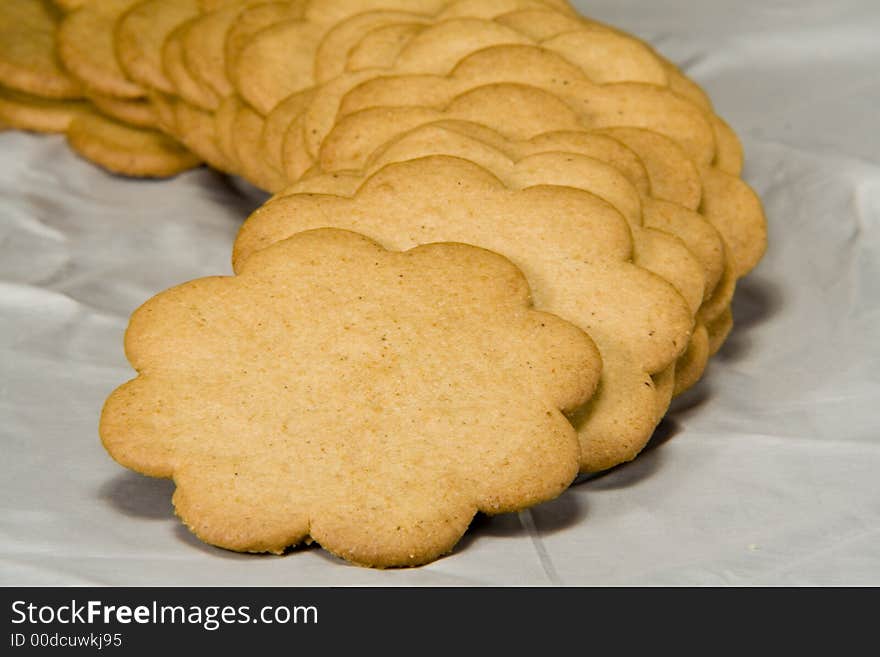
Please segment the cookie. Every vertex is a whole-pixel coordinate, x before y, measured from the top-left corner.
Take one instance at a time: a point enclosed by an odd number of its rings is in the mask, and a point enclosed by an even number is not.
[[[264,119],[236,95],[231,95],[224,98],[218,111],[214,117],[216,143],[234,172],[259,189],[264,191],[273,190],[284,186],[285,180],[265,159],[262,150],[262,135],[265,123]]]
[[[554,316],[531,309],[527,279],[503,257],[465,244],[433,244],[398,253],[354,233],[324,229],[296,235],[254,256],[235,277],[202,279],[165,291],[134,312],[126,336],[126,354],[139,376],[113,393],[105,404],[99,430],[106,449],[122,465],[152,476],[174,478],[176,514],[203,541],[235,551],[279,553],[310,538],[330,552],[363,566],[390,567],[423,564],[451,551],[478,511],[490,514],[517,511],[560,495],[578,472],[578,440],[562,411],[572,412],[593,393],[599,363],[594,345],[583,332]]]
[[[738,279],[736,275],[736,267],[733,255],[726,243],[722,240],[727,265],[711,298],[705,301],[698,314],[698,320],[707,328],[710,345],[710,355],[714,355],[723,343],[732,328],[731,302],[734,295]],[[730,319],[724,319],[725,314]]]
[[[365,35],[358,44],[352,47],[348,52],[346,66],[346,72],[391,68],[395,59],[405,44],[413,39],[427,27],[425,21],[418,22],[398,23],[373,28]]]
[[[116,22],[113,35],[116,55],[122,69],[129,78],[143,87],[169,94],[175,94],[175,88],[166,76],[162,62],[162,48],[169,35],[181,24],[197,15],[199,11],[196,0],[146,0],[138,3],[122,15],[120,19]]]
[[[146,99],[125,99],[95,94],[89,94],[89,98],[96,108],[102,113],[121,122],[137,127],[154,128],[158,126],[157,107]]]
[[[700,210],[719,230],[724,236],[730,248],[736,267],[737,276],[742,277],[751,271],[762,258],[766,250],[767,240],[767,226],[761,202],[756,193],[743,181],[737,177],[713,167],[702,167],[700,171],[702,184],[704,190]]]
[[[176,141],[158,131],[132,127],[96,114],[87,114],[74,118],[67,131],[67,139],[70,146],[77,154],[111,172],[127,176],[157,178],[169,177],[200,165],[199,160]]]
[[[272,191],[282,188],[286,182],[282,176],[266,162],[261,148],[265,122],[264,118],[249,106],[243,103],[239,103],[232,121],[229,125],[231,132],[229,141],[240,175],[260,189],[266,191]]]
[[[227,172],[233,171],[236,165],[230,162],[218,144],[217,123],[213,114],[193,106],[179,99],[173,101],[174,122],[175,130],[174,135],[183,145],[207,164],[218,171]]]
[[[57,43],[58,53],[64,66],[83,86],[91,94],[130,100],[143,98],[145,94],[144,88],[128,79],[115,57],[114,27],[119,18],[140,0],[95,0],[67,15],[59,25],[57,33]]]
[[[198,16],[180,24],[171,32],[163,44],[161,53],[163,70],[166,78],[174,88],[174,94],[188,103],[202,109],[213,112],[219,107],[221,98],[211,87],[198,81],[190,72],[185,61],[184,44]]]
[[[663,135],[647,129],[623,126],[608,128],[600,128],[592,132],[606,135],[624,144],[638,155],[645,167],[650,180],[652,195],[658,199],[668,201],[692,210],[697,210],[702,200],[703,190],[699,169],[675,141]]]
[[[241,171],[241,165],[237,160],[234,143],[233,125],[238,111],[242,104],[238,96],[233,93],[222,100],[219,108],[213,116],[214,124],[214,134],[216,138],[216,144],[229,168],[224,170],[228,173],[239,175]]]
[[[266,118],[260,138],[260,146],[261,156],[267,167],[271,167],[278,181],[283,181],[282,187],[292,180],[296,180],[300,175],[293,175],[289,177],[285,165],[285,160],[289,157],[291,162],[297,162],[301,156],[297,153],[305,148],[303,142],[286,144],[286,137],[293,123],[301,120],[303,115],[312,103],[316,93],[316,89],[308,89],[292,95],[277,105]],[[301,165],[297,164],[292,165],[303,172],[310,166],[310,162]],[[293,134],[300,137],[304,136],[301,129]],[[285,153],[285,148],[293,149],[289,156]],[[271,189],[272,193],[279,189]]]
[[[225,57],[225,47],[227,34],[239,15],[254,2],[246,0],[236,0],[211,11],[207,11],[193,19],[184,38],[183,53],[185,64],[194,79],[211,90],[221,99],[234,92],[226,74]]]
[[[685,350],[693,324],[693,315],[685,300],[669,283],[633,263],[632,231],[624,218],[613,206],[592,194],[574,188],[542,186],[512,191],[483,167],[459,158],[436,156],[386,166],[363,183],[351,197],[326,194],[297,194],[274,198],[245,221],[233,249],[233,265],[238,271],[257,252],[300,231],[327,226],[362,232],[386,245],[402,249],[436,241],[459,241],[487,248],[507,256],[529,276],[537,306],[560,316],[586,330],[599,346],[604,365],[597,399],[590,402],[591,412],[578,419],[583,471],[598,471],[634,458],[645,445],[661,415],[657,413],[667,392],[659,391],[651,375],[665,373]],[[327,186],[333,186],[332,175],[327,176]]]
[[[204,12],[191,20],[190,27],[183,40],[182,49],[184,64],[194,80],[220,98],[235,92],[226,76],[224,54],[226,35],[237,15],[248,5],[242,1]]]
[[[0,87],[0,120],[9,126],[16,129],[42,133],[64,133],[76,117],[86,114],[90,114],[93,110],[89,103],[81,100],[69,100],[47,99],[18,92]]]
[[[322,37],[321,32],[311,23],[298,19],[291,19],[263,28],[242,50],[236,59],[230,62],[230,78],[238,93],[253,107],[263,115],[268,114],[274,106],[292,93],[311,86],[314,54]]]
[[[60,99],[73,99],[82,96],[82,88],[63,68],[59,59],[55,42],[55,33],[62,14],[47,0],[4,0],[0,5],[0,84],[11,90],[45,98]]]
[[[733,326],[733,321],[732,310],[729,308],[721,314],[712,324],[708,325],[709,343],[709,350],[712,355],[716,354],[720,349],[732,330]]]
[[[713,166],[726,174],[737,177],[741,177],[744,164],[744,152],[742,144],[736,134],[726,121],[717,114],[711,112],[710,116],[716,143],[716,153]]]
[[[178,100],[175,96],[167,94],[154,90],[150,90],[147,97],[150,105],[154,111],[157,127],[168,135],[177,136],[179,133],[176,123],[176,117],[175,106]]]
[[[267,117],[267,125],[278,126],[287,125],[282,137],[282,168],[289,181],[296,181],[318,161],[322,143],[327,134],[331,131],[338,113],[341,100],[349,90],[361,83],[375,77],[375,71],[363,71],[342,76],[322,85],[299,92],[289,97],[277,105]],[[293,111],[300,112],[294,116]]]
[[[273,2],[261,3],[245,9],[238,14],[226,34],[224,47],[226,75],[230,82],[236,79],[235,66],[239,59],[243,50],[253,41],[256,34],[279,22],[291,19],[302,19],[306,9],[308,0],[300,0],[292,2]]]
[[[390,24],[425,25],[431,21],[431,16],[407,11],[374,10],[353,15],[332,26],[319,43],[314,59],[314,81],[319,84],[329,82],[346,72],[350,50],[373,30]]]

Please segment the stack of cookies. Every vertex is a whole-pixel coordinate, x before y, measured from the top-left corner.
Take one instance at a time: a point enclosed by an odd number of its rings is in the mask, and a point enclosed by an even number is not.
[[[50,129],[65,131],[74,150],[114,173],[164,177],[204,162],[275,194],[243,224],[233,249],[234,277],[197,280],[160,294],[135,313],[126,336],[126,353],[140,375],[110,396],[100,422],[103,443],[118,462],[149,475],[174,478],[176,512],[201,539],[232,550],[277,552],[311,539],[354,563],[380,567],[423,564],[451,550],[476,514],[517,511],[561,494],[579,472],[599,472],[637,457],[675,397],[696,383],[733,326],[730,306],[736,282],[756,265],[765,250],[766,228],[760,201],[740,177],[743,150],[701,89],[648,45],[607,25],[581,17],[563,0],[201,0],[85,0],[62,17],[40,0],[11,0],[0,8],[0,29],[26,12],[35,27],[20,37],[25,46],[0,50],[1,119],[24,129],[49,129],[41,117],[65,113]],[[20,60],[42,68],[30,87],[8,71]],[[8,108],[28,103],[30,124]]]
[[[54,7],[46,3],[11,0],[0,4],[0,125],[42,132],[64,132],[75,116],[88,110],[88,104],[83,101],[81,87],[61,66],[55,54],[55,39],[60,14]]]
[[[0,121],[18,129],[52,133],[65,133],[72,147],[85,157],[115,172],[135,176],[169,176],[198,165],[200,160],[177,141],[156,129],[155,111],[146,99],[148,92],[123,74],[114,54],[114,11],[131,2],[59,0],[55,3],[36,0],[5,0],[0,5]]]

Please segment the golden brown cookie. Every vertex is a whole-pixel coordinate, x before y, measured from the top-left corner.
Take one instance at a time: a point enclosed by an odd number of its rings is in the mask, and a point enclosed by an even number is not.
[[[165,76],[174,89],[174,94],[190,104],[213,113],[219,106],[221,99],[217,93],[208,85],[195,78],[187,67],[185,59],[184,44],[198,16],[179,24],[169,35],[162,46],[162,65]]]
[[[213,114],[193,106],[180,99],[174,99],[171,108],[174,114],[175,137],[192,152],[214,169],[224,172],[233,172],[236,166],[228,160],[218,143],[217,123]]]
[[[144,97],[145,91],[141,86],[131,81],[123,71],[116,58],[114,40],[114,26],[121,16],[140,0],[94,0],[86,5],[67,15],[60,24],[57,33],[58,53],[66,69],[82,83],[88,92],[103,96],[124,99],[138,99]]]
[[[352,15],[332,26],[320,41],[314,59],[314,79],[316,83],[326,83],[345,73],[347,69],[350,52],[365,36],[377,28],[392,24],[430,24],[432,16],[406,11],[375,10]]]
[[[146,99],[125,99],[94,94],[90,94],[89,98],[96,108],[102,113],[121,122],[137,127],[154,128],[158,125],[157,107]]]
[[[243,11],[250,6],[257,4],[254,0],[231,0],[220,7],[197,16],[192,22],[184,38],[183,45],[183,55],[186,66],[194,79],[212,90],[221,98],[235,92],[226,75],[225,51],[226,41],[228,33]]]
[[[68,143],[74,151],[86,159],[114,173],[136,177],[164,178],[172,176],[199,165],[200,161],[178,142],[157,131],[129,126],[96,114],[89,114],[74,118],[67,131]]]
[[[126,354],[139,376],[113,393],[103,409],[100,431],[104,445],[119,463],[148,475],[173,478],[177,486],[173,499],[176,513],[201,540],[233,550],[278,553],[311,537],[330,552],[361,565],[383,567],[420,565],[451,551],[477,511],[494,514],[520,510],[560,495],[577,474],[578,440],[564,414],[586,402],[595,387],[599,358],[585,333],[554,316],[531,309],[527,279],[504,257],[464,244],[433,244],[399,254],[353,233],[325,229],[298,234],[252,257],[236,277],[200,279],[161,293],[134,313],[126,335]]]
[[[289,147],[292,151],[289,156],[291,161],[296,161],[299,156],[298,151],[305,148],[301,141],[297,144],[292,143],[288,146],[286,142],[287,133],[292,131],[292,125],[296,123],[301,126],[302,117],[313,101],[315,96],[315,89],[309,89],[290,96],[279,104],[266,118],[260,140],[261,156],[267,166],[272,168],[278,180],[282,180],[286,184],[295,180],[300,176],[288,176],[285,165],[286,156],[285,149]],[[301,128],[295,135],[302,137]],[[303,170],[309,166],[306,162],[303,166]],[[279,191],[274,189],[270,191]]]
[[[226,34],[224,48],[224,56],[227,79],[232,83],[236,78],[235,68],[243,50],[249,46],[257,34],[277,23],[291,19],[301,19],[306,9],[307,0],[302,0],[293,2],[269,2],[257,4],[246,8],[237,15]]]
[[[271,192],[279,190],[285,186],[286,182],[282,175],[267,162],[262,149],[262,137],[266,123],[265,119],[248,105],[240,103],[237,107],[229,129],[231,129],[231,136],[228,142],[231,146],[239,174],[256,187],[262,190]]]
[[[10,89],[44,98],[69,99],[80,97],[82,93],[80,85],[62,67],[55,44],[55,33],[62,15],[58,9],[47,0],[3,0],[0,4],[0,84]]]
[[[219,108],[213,116],[214,126],[214,132],[217,147],[230,168],[226,169],[227,173],[239,174],[243,166],[238,162],[234,144],[233,125],[238,111],[242,104],[237,95],[233,94],[223,99]]]
[[[117,59],[123,70],[129,78],[143,87],[169,94],[175,93],[175,89],[165,74],[162,62],[162,49],[166,39],[181,24],[197,15],[199,10],[195,0],[145,0],[136,4],[122,15],[115,25],[114,32],[114,42]]]
[[[738,278],[744,276],[756,266],[766,252],[767,236],[767,225],[760,199],[748,185],[737,177],[713,167],[703,167],[700,172],[704,192],[700,210],[719,230],[724,235],[733,255]]]
[[[29,95],[0,87],[0,119],[10,127],[21,130],[45,133],[60,133],[65,132],[76,117],[93,112],[91,105],[87,102],[79,100],[70,100],[48,99]]]

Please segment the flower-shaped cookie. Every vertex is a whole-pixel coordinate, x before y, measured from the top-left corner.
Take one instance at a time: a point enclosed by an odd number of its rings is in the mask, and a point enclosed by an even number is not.
[[[586,403],[597,385],[600,362],[597,350],[585,333],[555,316],[532,310],[527,280],[508,260],[492,252],[461,244],[432,244],[401,253],[387,250],[357,233],[321,228],[296,235],[250,257],[237,276],[200,279],[161,293],[135,312],[126,335],[126,354],[139,376],[116,390],[103,408],[100,431],[104,446],[119,463],[148,475],[174,478],[176,514],[204,541],[233,550],[277,553],[310,537],[331,552],[362,565],[385,567],[422,564],[452,550],[477,511],[493,514],[518,510],[558,496],[578,473],[579,449],[577,434],[563,415]]]

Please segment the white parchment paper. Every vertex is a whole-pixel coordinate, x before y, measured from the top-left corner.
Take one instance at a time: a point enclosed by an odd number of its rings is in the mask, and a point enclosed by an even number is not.
[[[237,227],[261,199],[243,194],[224,177],[203,169],[164,182],[130,181],[103,173],[71,155],[62,138],[0,133],[0,584],[255,585],[880,585],[880,197],[880,5],[873,0],[637,1],[578,2],[583,12],[647,38],[707,88],[718,110],[742,137],[747,155],[746,178],[763,197],[770,223],[770,251],[761,266],[739,286],[734,308],[738,326],[701,385],[677,402],[650,449],[634,463],[573,487],[561,499],[523,514],[478,520],[453,555],[420,569],[380,572],[349,566],[312,547],[282,557],[238,555],[200,544],[172,517],[171,483],[126,472],[105,455],[97,436],[97,417],[106,394],[133,375],[123,356],[122,337],[130,312],[153,294],[194,277],[230,273],[229,255]]]

